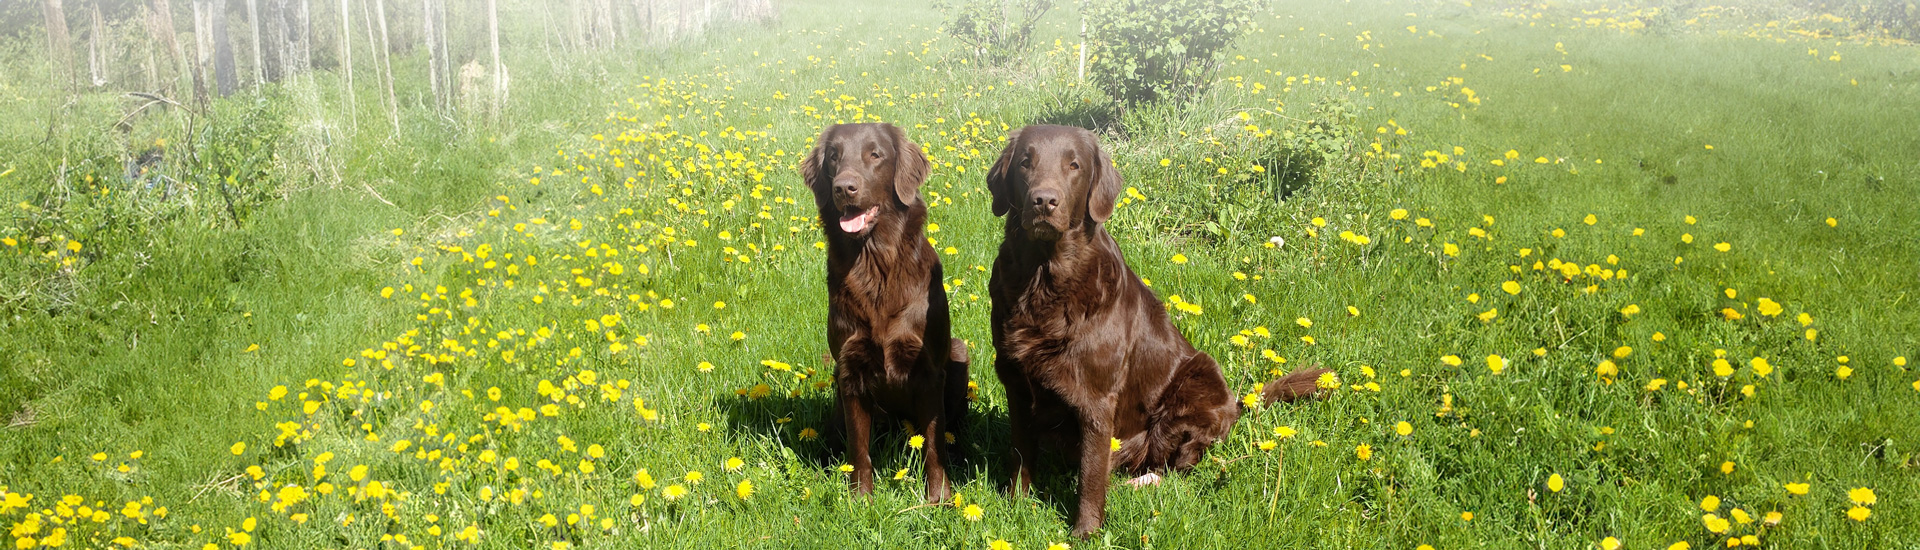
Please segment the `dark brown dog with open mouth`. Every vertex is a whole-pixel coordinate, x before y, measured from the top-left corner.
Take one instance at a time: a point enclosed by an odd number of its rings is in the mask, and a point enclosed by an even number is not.
[[[1042,438],[1068,449],[1080,468],[1079,508],[1075,513],[1073,535],[1084,537],[1102,526],[1110,472],[1117,468],[1142,475],[1129,483],[1137,486],[1158,483],[1158,471],[1192,469],[1210,445],[1227,435],[1242,412],[1214,359],[1190,345],[1171,323],[1164,306],[1130,269],[1103,225],[1113,213],[1123,180],[1092,132],[1076,127],[1041,125],[1016,130],[987,177],[995,214],[1006,216],[1004,235],[989,285],[996,372],[1006,388],[1014,450],[1012,491],[1017,494],[1030,487]],[[1264,386],[1265,401],[1290,401],[1317,393],[1317,380],[1326,369],[1301,369]]]
[[[966,415],[969,376],[965,343],[952,337],[941,262],[923,232],[928,208],[917,192],[931,170],[928,159],[900,128],[887,124],[841,124],[827,128],[798,168],[814,195],[827,243],[828,340],[835,362],[836,408],[841,432],[846,435],[855,493],[870,494],[875,486],[869,448],[874,419],[892,417],[909,421],[915,433],[924,438],[926,497],[929,502],[944,501],[951,492],[944,465],[951,455],[947,434],[958,433]]]

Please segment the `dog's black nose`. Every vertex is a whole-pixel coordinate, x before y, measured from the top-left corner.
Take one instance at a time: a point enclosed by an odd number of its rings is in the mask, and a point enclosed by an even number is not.
[[[858,181],[850,178],[848,179],[836,179],[833,183],[833,189],[836,194],[850,197],[856,195],[858,191]]]
[[[1046,190],[1035,190],[1030,193],[1030,197],[1033,207],[1038,214],[1045,215],[1050,214],[1053,210],[1059,206],[1059,191],[1048,189]]]

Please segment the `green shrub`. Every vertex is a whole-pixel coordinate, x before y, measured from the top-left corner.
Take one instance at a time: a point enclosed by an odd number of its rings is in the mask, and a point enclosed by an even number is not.
[[[1265,0],[1090,0],[1082,5],[1088,21],[1088,40],[1094,56],[1088,63],[1093,80],[1113,98],[1129,104],[1170,100],[1182,103],[1205,91],[1225,50],[1237,39],[1252,29],[1253,16],[1261,10]]]
[[[1053,0],[937,0],[934,7],[948,13],[949,19],[944,23],[945,32],[966,44],[969,56],[977,62],[988,65],[1001,65],[1018,58],[1028,50],[1036,22],[1053,7]]]
[[[1845,15],[1855,20],[1868,32],[1883,32],[1889,37],[1910,40],[1920,40],[1920,1],[1910,0],[1855,0],[1851,3],[1857,12]]]

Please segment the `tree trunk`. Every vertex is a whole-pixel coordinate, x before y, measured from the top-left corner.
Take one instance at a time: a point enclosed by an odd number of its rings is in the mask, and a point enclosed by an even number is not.
[[[157,33],[151,32],[153,27],[154,15],[147,6],[143,5],[139,7],[141,20],[145,22],[149,32],[151,44],[144,48],[146,54],[145,71],[146,75],[145,90],[156,91],[160,88],[158,75],[159,69],[158,57],[155,53],[159,43],[152,35]]]
[[[449,48],[449,33],[447,28],[446,5],[446,0],[432,0],[434,7],[432,22],[436,30],[432,54],[439,58],[438,65],[441,71],[441,80],[444,86],[444,101],[446,105],[451,106],[455,93],[454,79],[455,69],[450,57]]]
[[[106,35],[106,28],[99,7],[96,3],[90,11],[91,19],[91,29],[89,33],[89,73],[91,86],[99,87],[108,83],[110,79],[108,61],[111,56],[111,43]]]
[[[289,31],[286,18],[285,0],[264,0],[265,4],[261,14],[261,29],[264,34],[262,50],[265,62],[264,67],[264,74],[267,81],[278,82],[291,74]]]
[[[497,0],[486,0],[487,16],[490,50],[493,65],[492,72],[494,102],[496,112],[507,97],[507,81],[500,55]]]
[[[153,32],[157,35],[159,45],[163,46],[169,58],[171,68],[169,89],[180,80],[186,71],[185,56],[177,40],[177,33],[173,21],[173,13],[170,0],[152,0],[154,13]]]
[[[256,85],[264,84],[266,80],[266,74],[264,61],[261,26],[262,19],[259,12],[259,0],[246,0],[248,21],[252,42],[254,81]]]
[[[379,49],[390,116],[395,136],[400,134],[400,126],[397,114],[397,100],[394,92],[393,83],[394,78],[391,67],[391,50],[388,31],[387,15],[384,6],[384,0],[374,0],[375,4],[376,18],[380,33]]]
[[[371,2],[364,0],[360,0],[359,4],[363,14],[363,29],[366,34],[370,52],[373,56],[371,61],[374,66],[372,74],[375,81],[376,91],[382,89],[384,84],[380,69],[381,63],[380,41],[375,31],[377,26],[371,11]]]
[[[618,20],[612,0],[598,0],[601,25],[605,33],[603,40],[604,47],[610,50],[619,42],[623,34],[621,30],[616,24]]]
[[[655,38],[658,31],[656,20],[656,14],[654,6],[656,0],[635,0],[635,2],[642,4],[640,9],[644,12],[642,15],[644,23],[644,38],[647,44],[652,44],[658,42]]]
[[[558,59],[555,53],[555,43],[560,44],[560,49],[564,54],[565,44],[557,25],[551,9],[540,9],[539,12],[543,22],[543,44],[550,61]]]
[[[219,95],[224,97],[233,93],[238,87],[237,72],[229,33],[226,10],[227,0],[213,0],[210,4],[208,14],[211,31],[214,77]]]
[[[48,40],[48,50],[55,81],[64,87],[71,84],[73,60],[68,26],[62,0],[43,0],[42,4]]]
[[[292,6],[292,19],[289,23],[289,28],[292,36],[295,40],[293,49],[294,59],[293,68],[300,73],[304,73],[312,69],[312,38],[310,0],[298,0]]]
[[[432,16],[433,12],[432,0],[421,0],[424,35],[423,34],[424,46],[428,51],[430,92],[433,97],[434,104],[438,107],[442,93],[441,71],[437,52],[435,34],[435,27]]]
[[[612,19],[616,24],[616,33],[622,42],[631,42],[633,34],[630,14],[626,3],[619,0],[607,0]]]
[[[688,9],[688,3],[692,0],[671,0],[676,4],[677,16],[677,26],[673,38],[676,40],[685,35],[689,34],[692,28],[692,15]]]
[[[207,0],[192,0],[193,18],[194,55],[191,69],[193,86],[196,99],[204,106],[208,102],[207,82],[211,67],[210,34],[209,30],[210,24],[206,13],[211,10]]]
[[[350,123],[357,128],[357,104],[353,81],[353,71],[350,22],[350,9],[349,0],[340,0],[341,32],[339,36],[339,43],[341,55],[340,65],[344,80],[343,88],[345,92],[346,110],[349,114]]]

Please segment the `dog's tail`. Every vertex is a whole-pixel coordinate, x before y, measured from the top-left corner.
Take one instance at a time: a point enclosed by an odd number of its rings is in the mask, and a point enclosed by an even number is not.
[[[1337,378],[1328,381],[1327,385],[1322,385],[1322,377],[1334,377],[1331,370],[1318,367],[1310,367],[1297,370],[1265,384],[1261,392],[1263,402],[1267,404],[1278,402],[1292,402],[1302,399],[1316,397],[1338,385]]]

